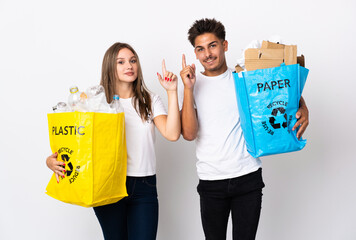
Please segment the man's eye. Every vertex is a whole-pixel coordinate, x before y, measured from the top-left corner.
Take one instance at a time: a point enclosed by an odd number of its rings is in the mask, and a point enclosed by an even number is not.
[[[198,48],[197,51],[200,52],[204,49],[201,48]]]
[[[216,44],[214,44],[209,47],[213,47],[212,48],[216,47]]]

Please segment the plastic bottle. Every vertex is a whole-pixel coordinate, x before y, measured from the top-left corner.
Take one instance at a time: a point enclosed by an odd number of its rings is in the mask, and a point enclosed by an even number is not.
[[[69,106],[73,111],[76,110],[76,106],[77,106],[80,100],[80,94],[79,90],[77,86],[73,86],[68,90],[70,90],[70,94],[68,98],[68,104]]]
[[[66,112],[70,112],[70,110],[66,103],[62,102],[59,102],[58,104],[52,107],[54,112],[57,113]]]
[[[86,112],[90,111],[88,105],[88,97],[86,93],[84,92],[80,92],[80,97],[79,101],[75,107],[75,110],[81,112]]]
[[[102,94],[105,94],[104,87],[101,85],[97,85],[95,86],[89,87],[86,92],[89,98],[93,97],[98,96]]]
[[[118,95],[114,95],[113,100],[110,104],[111,109],[115,112],[113,113],[119,113],[123,112],[123,108],[120,103],[119,98],[119,96]]]
[[[106,100],[105,91],[103,87],[104,86],[98,85],[90,87],[86,90],[86,91],[88,98],[88,107],[90,111],[95,112],[110,112],[110,107]]]

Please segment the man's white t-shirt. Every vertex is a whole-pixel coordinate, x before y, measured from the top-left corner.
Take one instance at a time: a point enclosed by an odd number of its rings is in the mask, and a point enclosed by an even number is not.
[[[196,74],[196,82],[194,88],[194,97],[198,120],[198,131],[196,141],[197,170],[199,178],[203,180],[216,180],[227,179],[242,176],[257,170],[261,167],[261,162],[259,158],[253,158],[247,151],[245,141],[242,132],[237,104],[234,81],[231,68],[226,71],[226,72],[218,76],[210,77],[205,76],[200,73]],[[182,85],[179,92],[179,102],[182,107],[184,90]]]
[[[161,99],[158,95],[151,94],[152,108],[152,115],[148,121],[143,121],[133,106],[132,98],[128,98],[126,99],[120,98],[120,102],[124,110],[125,116],[125,129],[126,133],[127,155],[127,176],[134,176],[138,177],[143,176],[148,176],[156,174],[156,157],[154,144],[155,140],[155,126],[153,120],[156,117],[160,115],[167,115],[167,112]]]

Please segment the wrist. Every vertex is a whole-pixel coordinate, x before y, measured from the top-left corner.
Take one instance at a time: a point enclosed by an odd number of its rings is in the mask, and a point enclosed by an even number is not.
[[[188,87],[184,85],[184,91],[193,92],[194,88],[194,85],[189,87]]]
[[[307,108],[305,104],[299,104],[299,108],[302,109],[306,109],[307,111]]]
[[[176,90],[167,90],[167,94],[168,98],[174,97],[172,98],[174,98],[178,96],[178,94]]]
[[[171,90],[166,90],[167,94],[176,93],[177,91],[177,89],[169,89]]]

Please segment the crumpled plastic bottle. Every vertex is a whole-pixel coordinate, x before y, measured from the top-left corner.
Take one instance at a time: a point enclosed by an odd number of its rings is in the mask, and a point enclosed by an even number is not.
[[[87,98],[88,96],[87,103],[90,112],[110,112],[110,108],[108,102],[107,104],[106,97],[104,87],[101,85],[97,85],[95,86],[90,87],[86,90]]]
[[[114,113],[119,113],[123,112],[123,107],[122,107],[120,102],[119,99],[120,99],[118,95],[114,95],[113,100],[110,104],[110,108],[112,109]]]
[[[71,110],[67,105],[65,102],[59,102],[54,106],[52,108],[55,113],[67,112],[70,112]]]
[[[68,97],[68,104],[61,102],[54,106],[52,108],[55,113],[64,112],[71,112],[75,111],[82,112],[94,112],[111,113],[115,113],[118,111],[123,112],[122,106],[119,111],[115,108],[111,108],[109,103],[107,102],[104,87],[101,85],[96,85],[91,87],[90,87],[84,92],[80,92],[77,86],[73,86],[69,88],[70,94]]]

